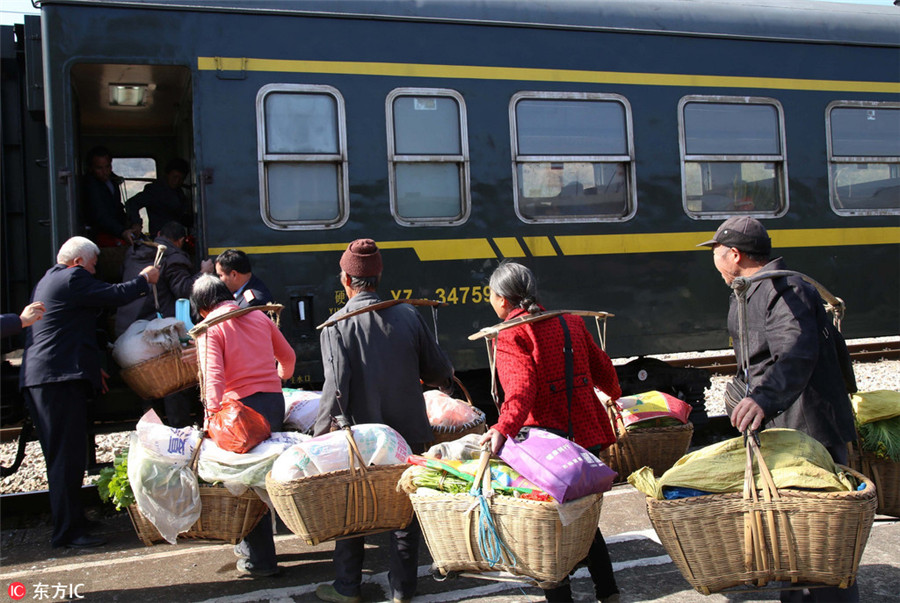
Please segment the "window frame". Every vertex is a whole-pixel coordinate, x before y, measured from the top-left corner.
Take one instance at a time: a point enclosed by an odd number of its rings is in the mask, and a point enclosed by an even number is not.
[[[258,90],[256,101],[257,135],[257,152],[260,198],[260,214],[263,221],[269,228],[276,230],[321,230],[341,228],[349,219],[349,183],[345,100],[337,88],[326,85],[319,85],[280,83],[266,84]],[[336,104],[338,154],[330,154],[266,153],[266,128],[265,99],[272,93],[315,94],[332,96]],[[328,163],[338,166],[338,218],[332,221],[310,220],[300,220],[282,221],[273,219],[269,214],[269,203],[267,169],[268,165],[279,163]]]
[[[700,220],[722,220],[735,215],[747,216],[762,219],[783,217],[790,209],[787,150],[784,111],[782,105],[777,99],[766,97],[709,95],[687,95],[680,99],[678,105],[678,127],[682,205],[684,211],[690,218]],[[686,134],[684,120],[684,107],[691,103],[754,105],[770,105],[776,109],[781,154],[777,155],[708,155],[704,154],[688,155],[686,151]],[[776,164],[776,183],[783,196],[783,205],[778,211],[751,211],[747,212],[719,211],[699,212],[690,210],[688,206],[686,162],[721,162],[726,163],[743,162],[772,163]]]
[[[436,226],[456,226],[466,223],[471,213],[470,158],[466,103],[461,93],[453,89],[412,87],[402,87],[391,90],[385,101],[386,129],[390,211],[397,224],[409,227]],[[449,97],[457,102],[461,154],[407,155],[397,154],[396,147],[393,106],[396,99],[400,97]],[[401,164],[416,164],[419,163],[454,163],[458,165],[461,211],[458,217],[408,218],[401,216],[398,207],[396,165]]]
[[[833,177],[836,164],[867,163],[875,163],[900,164],[900,156],[834,156],[833,149],[831,118],[832,110],[836,108],[886,108],[900,111],[900,102],[884,101],[865,101],[838,100],[830,102],[826,107],[825,114],[826,141],[829,205],[834,213],[840,216],[873,216],[896,215],[900,214],[900,209],[881,209],[877,208],[855,209],[838,208],[836,204],[837,196]]]
[[[519,91],[511,97],[508,108],[511,142],[513,207],[517,216],[522,222],[530,224],[563,223],[614,223],[627,221],[633,218],[637,211],[637,192],[633,121],[631,105],[625,96],[611,93],[570,92],[550,91]],[[625,110],[626,146],[627,154],[621,155],[520,155],[518,151],[518,133],[516,107],[520,100],[546,100],[600,101],[621,103]],[[629,210],[623,215],[562,216],[531,218],[524,216],[520,210],[518,165],[528,163],[602,163],[617,164],[627,162],[626,177],[626,201]]]

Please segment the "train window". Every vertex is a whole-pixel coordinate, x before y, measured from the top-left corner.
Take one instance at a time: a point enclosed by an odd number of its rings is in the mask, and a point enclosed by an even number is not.
[[[257,96],[257,126],[261,213],[263,220],[269,227],[279,229],[299,229],[332,228],[342,225],[348,218],[348,189],[344,98],[331,86],[284,84],[271,84],[261,88]]]
[[[123,187],[122,195],[122,199],[129,199],[138,193],[142,191],[145,186],[156,179],[156,164],[154,158],[126,157],[114,157],[112,160],[112,172],[123,179],[120,186]]]
[[[121,178],[120,187],[121,199],[126,200],[130,199],[142,191],[146,185],[156,180],[156,161],[152,158],[130,157],[113,157],[112,162],[112,172]],[[141,208],[139,212],[143,223],[143,232],[149,232],[149,219],[146,208]]]
[[[634,158],[631,113],[630,106],[623,96],[607,94],[536,92],[521,92],[513,96],[510,105],[510,125],[512,141],[515,210],[521,221],[532,222],[605,221],[629,219],[635,212]]]
[[[398,223],[409,226],[462,224],[469,216],[469,161],[465,105],[462,97],[457,91],[442,89],[403,88],[393,90],[387,97],[386,108],[390,185],[391,211]]]
[[[783,215],[788,208],[787,172],[782,108],[776,100],[766,98],[689,96],[682,98],[679,104],[679,122],[683,201],[686,212],[695,218],[718,219],[736,214],[772,217]]]
[[[900,103],[836,101],[830,104],[826,111],[826,122],[829,164],[830,197],[832,207],[836,213],[843,215],[862,215],[895,214],[900,212]]]

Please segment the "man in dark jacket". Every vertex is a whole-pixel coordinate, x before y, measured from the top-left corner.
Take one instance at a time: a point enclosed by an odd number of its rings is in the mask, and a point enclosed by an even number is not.
[[[64,243],[58,252],[56,265],[49,269],[36,286],[32,298],[43,301],[46,308],[43,318],[32,326],[27,334],[19,385],[24,391],[27,406],[37,429],[47,468],[53,525],[52,546],[88,547],[102,545],[105,539],[87,534],[80,497],[85,468],[87,432],[87,401],[106,388],[106,373],[101,369],[100,354],[96,341],[97,318],[100,309],[119,306],[149,293],[151,284],[157,282],[159,270],[151,266],[145,267],[137,277],[125,283],[108,284],[93,278],[100,249],[85,237],[73,237]]]
[[[115,326],[116,337],[121,336],[136,320],[153,320],[158,314],[165,318],[175,317],[176,313],[176,301],[180,298],[189,299],[194,281],[202,274],[213,274],[213,260],[204,260],[201,264],[201,272],[194,272],[190,258],[183,248],[187,233],[183,225],[173,220],[163,226],[153,244],[140,241],[131,247],[126,255],[123,273],[123,280],[134,278],[143,267],[154,262],[159,246],[166,246],[159,265],[161,273],[156,288],[156,295],[151,294],[131,302],[117,309]],[[191,424],[193,415],[201,416],[202,407],[199,401],[199,391],[195,386],[153,401],[152,405],[165,424],[174,427],[185,427]],[[159,307],[155,307],[158,299]]]
[[[449,391],[452,387],[453,367],[416,308],[404,303],[373,309],[381,301],[375,291],[382,272],[382,259],[375,242],[370,239],[359,239],[350,244],[340,260],[341,283],[350,301],[330,318],[320,337],[325,377],[315,429],[316,436],[326,433],[331,429],[332,417],[343,415],[353,424],[383,423],[398,431],[416,453],[424,451],[425,445],[433,440],[433,432],[427,417],[421,383]],[[336,579],[333,585],[322,585],[315,591],[318,598],[327,601],[351,603],[359,600],[364,550],[364,537],[337,540],[334,551]],[[408,528],[392,532],[389,577],[394,601],[408,600],[415,594],[420,527],[414,518]]]
[[[187,161],[181,158],[174,158],[166,164],[163,177],[146,185],[142,191],[128,200],[125,205],[127,215],[132,222],[140,222],[139,212],[142,207],[146,209],[149,221],[149,232],[153,235],[159,232],[168,223],[174,221],[180,223],[186,228],[190,228],[193,224],[193,215],[190,201],[184,193],[183,186],[185,179],[189,172],[189,165]]]
[[[141,227],[140,220],[130,220],[123,205],[118,184],[119,178],[113,174],[111,152],[105,147],[99,146],[91,149],[87,156],[88,170],[84,177],[82,204],[87,236],[97,244],[102,251],[96,271],[98,278],[110,282],[120,282],[122,266],[126,249],[140,233]]]
[[[215,268],[217,274],[232,293],[241,308],[263,305],[274,302],[274,298],[262,280],[252,273],[249,257],[242,250],[228,249],[220,254],[216,259]]]
[[[189,299],[194,281],[202,274],[214,274],[213,260],[204,260],[201,264],[201,272],[195,272],[190,258],[183,248],[187,234],[185,227],[177,222],[173,221],[165,224],[152,244],[140,241],[131,247],[126,255],[123,273],[123,280],[129,280],[135,277],[144,267],[154,263],[159,245],[165,245],[165,250],[159,264],[161,275],[156,287],[157,291],[155,298],[152,294],[134,301],[119,308],[116,315],[115,330],[116,337],[120,336],[133,323],[138,320],[151,320],[156,317],[157,313],[166,318],[175,316],[176,300],[180,298]],[[155,307],[158,299],[159,308]]]
[[[853,413],[822,298],[815,287],[798,276],[783,276],[753,281],[746,293],[747,311],[749,374],[749,391],[739,399],[730,414],[732,423],[739,431],[756,430],[762,426],[792,428],[803,432],[823,443],[836,463],[847,465],[847,443],[856,439]],[[713,239],[699,245],[712,247],[715,266],[729,286],[738,277],[750,277],[772,271],[788,270],[783,259],[770,260],[771,240],[764,226],[756,219],[743,216],[729,218],[718,229]],[[811,589],[812,599],[804,599],[802,590],[783,591],[782,600],[858,601],[858,588],[856,584],[847,589],[831,588]],[[737,296],[732,294],[727,326],[733,341],[738,366],[742,365],[741,342]],[[732,384],[733,390],[744,392],[746,388],[739,375]]]

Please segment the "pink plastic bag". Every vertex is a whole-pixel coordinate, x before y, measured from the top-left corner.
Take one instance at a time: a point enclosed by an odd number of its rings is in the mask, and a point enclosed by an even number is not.
[[[524,477],[538,486],[559,502],[565,502],[610,489],[617,474],[591,453],[574,442],[543,430],[530,428],[526,439],[520,442],[508,437],[498,456]]]

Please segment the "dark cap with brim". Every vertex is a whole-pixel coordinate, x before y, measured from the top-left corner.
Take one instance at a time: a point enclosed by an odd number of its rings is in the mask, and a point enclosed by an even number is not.
[[[721,224],[717,230],[713,239],[699,244],[696,246],[712,246],[719,244],[755,255],[768,256],[771,251],[771,240],[763,224],[754,218],[743,216],[729,218]]]

